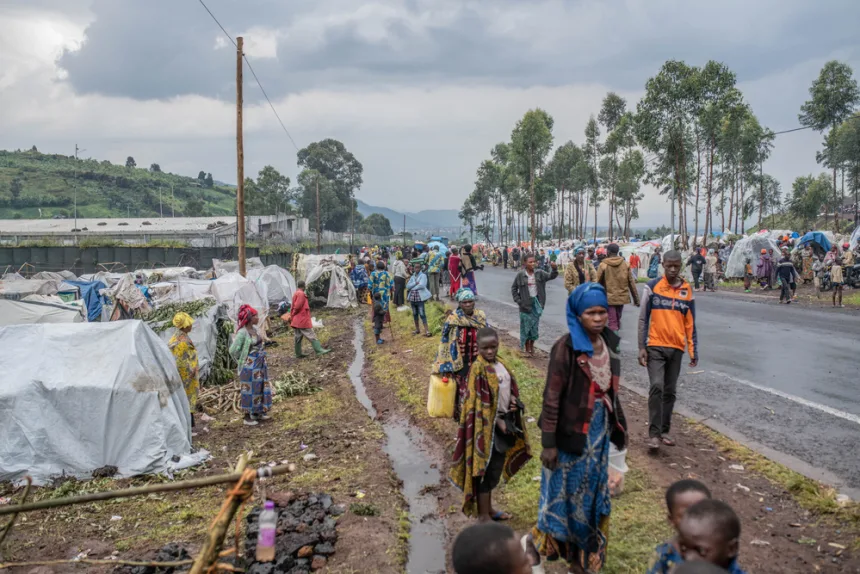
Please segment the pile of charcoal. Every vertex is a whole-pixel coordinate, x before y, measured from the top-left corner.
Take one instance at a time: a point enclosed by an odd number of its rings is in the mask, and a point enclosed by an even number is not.
[[[278,516],[278,525],[275,558],[274,562],[262,563],[255,561],[260,507],[256,508],[247,516],[246,543],[246,557],[251,564],[246,570],[246,574],[304,574],[324,568],[329,558],[335,551],[334,547],[338,537],[336,529],[336,518],[345,512],[343,505],[334,505],[331,496],[324,494],[306,494],[278,493],[270,497],[275,503]]]
[[[152,556],[145,559],[156,562],[175,562],[188,560],[192,558],[187,551],[183,547],[176,543],[169,543],[160,549]],[[189,570],[190,566],[178,568],[170,567],[165,567],[157,568],[153,566],[121,566],[113,570],[113,574],[172,574]]]

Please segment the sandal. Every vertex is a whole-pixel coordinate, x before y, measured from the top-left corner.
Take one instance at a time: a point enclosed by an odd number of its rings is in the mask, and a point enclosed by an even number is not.
[[[504,511],[496,511],[491,517],[492,520],[496,522],[505,521],[510,521],[513,517],[511,514]]]
[[[662,438],[661,436],[661,440],[664,445],[669,446],[671,447],[676,445],[675,441],[671,439],[671,438],[667,436],[663,436]]]

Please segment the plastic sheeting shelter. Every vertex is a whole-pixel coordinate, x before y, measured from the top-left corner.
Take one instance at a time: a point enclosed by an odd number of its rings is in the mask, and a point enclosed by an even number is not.
[[[106,298],[100,295],[101,290],[105,289],[106,285],[100,281],[84,282],[86,281],[74,281],[68,280],[61,284],[61,289],[67,285],[75,287],[79,289],[81,297],[85,303],[87,310],[87,317],[90,322],[97,321],[101,317],[103,305],[109,302]]]
[[[290,272],[276,265],[271,265],[261,269],[256,269],[248,270],[246,274],[247,278],[253,281],[258,290],[265,300],[271,305],[275,305],[285,300],[289,302],[292,300],[292,296],[296,289],[296,281]]]
[[[84,321],[84,317],[78,307],[59,304],[30,301],[17,301],[5,299],[0,299],[0,326],[51,323],[79,323]]]
[[[851,236],[849,241],[850,249],[854,250],[860,242],[860,225],[854,231]]]
[[[330,271],[330,277],[327,302],[327,307],[334,308],[348,308],[357,306],[357,296],[355,288],[343,267],[340,266],[332,261],[328,260],[312,268],[308,273],[306,281],[307,285],[310,285],[321,278],[325,273]]]
[[[754,274],[759,262],[762,248],[768,250],[772,249],[775,256],[780,253],[779,247],[774,239],[770,238],[769,233],[761,233],[740,239],[736,242],[726,266],[725,277],[732,278],[740,278],[744,276],[744,271],[747,258],[751,259],[751,264]]]
[[[64,473],[81,479],[90,478],[93,470],[108,465],[116,466],[121,477],[164,472],[174,455],[183,456],[191,452],[190,408],[174,360],[168,348],[149,327],[140,321],[130,320],[108,323],[85,323],[56,325],[24,325],[0,327],[0,371],[4,376],[0,391],[0,437],[0,481],[20,479],[29,473],[37,485]],[[92,357],[99,357],[96,369]]]
[[[213,259],[212,262],[216,277],[221,277],[230,273],[239,273],[239,261],[223,261],[219,259]],[[249,270],[257,269],[264,269],[264,265],[259,257],[246,258],[246,275]]]
[[[24,280],[0,281],[0,298],[19,300],[29,295],[37,294],[42,295],[54,295],[58,293],[59,282],[54,280]]]
[[[226,304],[228,316],[233,323],[238,323],[238,310],[244,303],[250,305],[259,312],[261,322],[268,316],[268,302],[264,300],[253,282],[237,273],[228,273],[212,281],[211,293],[218,303]]]
[[[803,246],[807,244],[811,244],[814,250],[819,254],[825,253],[831,249],[831,241],[821,232],[813,231],[805,234],[800,239],[797,244],[799,246]]]
[[[151,295],[156,306],[167,303],[178,302],[186,302],[193,301],[209,297],[213,297],[212,290],[214,282],[210,280],[194,279],[182,279],[175,281],[166,281],[152,284],[148,286]]]

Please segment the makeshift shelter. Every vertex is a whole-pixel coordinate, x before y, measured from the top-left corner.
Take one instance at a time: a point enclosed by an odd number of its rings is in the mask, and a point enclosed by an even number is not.
[[[24,300],[20,301],[5,299],[0,299],[0,326],[49,323],[79,323],[85,320],[80,308],[76,306],[65,305],[61,303],[50,303]]]
[[[116,466],[120,477],[165,472],[174,456],[188,455],[191,451],[190,408],[173,357],[168,348],[147,325],[139,321],[42,325],[20,325],[0,327],[0,370],[5,376],[0,389],[0,437],[0,481],[17,480],[29,474],[37,485],[45,484],[52,476],[66,475],[82,479],[91,477],[93,470],[109,465]],[[92,357],[99,357],[96,369]]]
[[[809,244],[817,255],[823,255],[831,249],[831,241],[821,232],[815,231],[811,231],[802,236],[797,243],[798,248],[799,247]]]
[[[275,305],[285,300],[290,302],[296,289],[296,281],[290,272],[276,265],[271,265],[261,269],[254,269],[247,271],[246,275],[248,279],[254,282],[263,299],[267,301],[270,305]]]
[[[850,249],[855,250],[860,242],[860,225],[854,231],[851,236],[849,240]]]
[[[134,270],[134,275],[141,274],[143,275],[147,283],[153,283],[163,281],[169,281],[184,278],[196,278],[197,271],[192,267],[162,267],[164,268],[142,269]]]
[[[103,294],[108,296],[113,308],[109,314],[109,320],[112,321],[134,317],[147,313],[151,307],[145,296],[136,285],[134,275],[130,273],[126,273],[121,275],[120,279],[110,287],[104,290]]]
[[[94,281],[101,281],[108,287],[112,287],[118,283],[122,278],[131,274],[127,273],[117,273],[102,271],[97,273],[81,275],[79,278],[80,281],[85,281],[89,282]],[[131,275],[133,283],[134,275]]]
[[[268,313],[268,303],[261,295],[257,289],[254,282],[242,276],[238,273],[228,273],[212,281],[211,293],[218,303],[226,304],[227,310],[227,315],[235,324],[238,320],[238,311],[242,304],[250,305],[259,312],[261,321],[265,320]]]
[[[762,232],[741,239],[736,242],[728,261],[724,275],[728,278],[742,278],[744,275],[745,266],[747,258],[751,259],[752,268],[754,273],[760,259],[762,249],[768,250],[772,249],[775,257],[780,253],[779,247],[775,240],[767,233]]]
[[[213,280],[189,279],[178,279],[180,280],[167,281],[151,284],[148,287],[154,303],[156,306],[174,302],[185,302],[197,300],[209,297],[213,297],[212,292]]]
[[[83,281],[73,281],[69,280],[62,283],[59,290],[63,290],[67,286],[76,287],[80,293],[80,297],[85,303],[87,310],[87,319],[91,322],[100,320],[102,314],[103,304],[108,304],[109,300],[105,297],[101,295],[101,291],[106,288],[105,284],[100,281],[93,281],[89,282]]]
[[[309,272],[305,281],[309,288],[317,281],[325,281],[326,277],[329,277],[327,302],[326,306],[332,308],[345,308],[357,306],[357,295],[353,284],[343,267],[330,260],[323,260],[320,264],[312,268]]]
[[[0,280],[0,298],[7,299],[19,300],[29,295],[37,294],[44,295],[53,295],[58,292],[59,282],[54,280],[39,280],[17,279],[12,281]]]
[[[221,277],[230,273],[239,273],[239,261],[223,261],[219,259],[213,259],[212,262],[216,277]],[[259,257],[246,258],[246,275],[249,270],[257,269],[264,269],[264,265]]]
[[[3,274],[0,280],[5,281],[27,280],[25,277],[19,273],[15,272],[10,272],[12,273],[7,273]]]
[[[64,271],[57,272],[47,271],[42,271],[34,274],[31,278],[34,279],[49,279],[59,281],[74,280],[78,280],[77,276],[73,273],[69,271]]]

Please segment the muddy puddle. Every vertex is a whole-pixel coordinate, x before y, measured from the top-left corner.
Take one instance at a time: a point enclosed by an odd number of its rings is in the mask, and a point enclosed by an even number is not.
[[[409,506],[410,531],[409,552],[406,570],[409,574],[445,573],[445,533],[444,522],[438,518],[438,504],[432,488],[440,483],[440,474],[423,448],[424,438],[420,430],[407,422],[382,421],[382,426],[387,439],[385,448],[397,476],[402,482],[402,492]],[[372,419],[376,419],[377,413],[368,394],[361,376],[365,358],[363,347],[364,333],[361,323],[357,321],[354,325],[355,333],[353,342],[356,352],[355,360],[349,368],[348,373],[359,401],[365,408]]]

